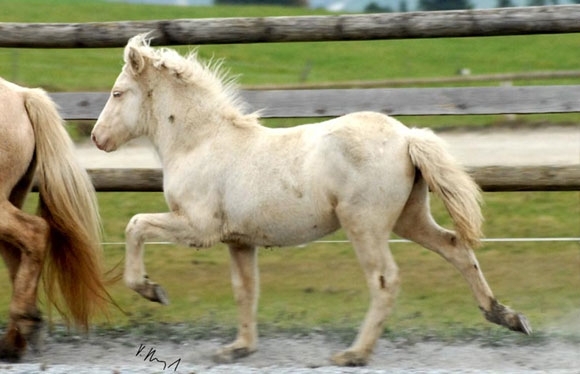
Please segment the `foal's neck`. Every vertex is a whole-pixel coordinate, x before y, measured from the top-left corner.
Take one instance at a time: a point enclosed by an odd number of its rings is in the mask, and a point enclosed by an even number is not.
[[[170,114],[159,116],[157,129],[151,135],[151,140],[159,155],[163,164],[166,165],[185,154],[189,154],[204,145],[221,141],[232,136],[242,128],[260,127],[256,116],[243,114],[236,108],[232,106],[225,106],[219,109],[184,108],[174,112],[169,112],[160,109],[160,113],[166,112]]]

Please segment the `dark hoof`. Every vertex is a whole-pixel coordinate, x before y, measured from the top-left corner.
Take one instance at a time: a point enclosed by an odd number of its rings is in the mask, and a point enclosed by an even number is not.
[[[513,325],[509,326],[511,330],[523,333],[527,335],[531,335],[533,331],[529,322],[525,316],[523,314],[517,313],[514,317]]]
[[[485,318],[489,321],[508,328],[513,331],[520,332],[529,335],[532,333],[532,328],[526,317],[522,314],[514,311],[510,308],[501,304],[494,299],[492,302],[490,311],[483,311]]]
[[[14,347],[7,347],[0,343],[0,361],[2,361],[12,363],[16,363],[20,361],[22,356],[24,352]]]
[[[34,327],[26,337],[26,339],[29,344],[31,351],[37,354],[41,352],[44,346],[45,330],[45,325],[43,321],[41,321],[36,323]]]
[[[357,367],[366,366],[368,363],[368,356],[360,352],[352,351],[348,350],[336,354],[332,356],[331,360],[332,364],[339,366],[348,367]]]
[[[22,335],[14,328],[7,332],[5,336],[0,340],[0,360],[8,362],[18,362],[21,358],[25,351],[26,347],[26,341]]]
[[[228,364],[232,363],[237,360],[251,355],[254,351],[246,347],[232,348],[226,346],[220,349],[212,356],[212,360],[216,363],[221,364]]]
[[[155,302],[159,302],[163,305],[167,305],[169,304],[169,300],[166,292],[160,285],[156,284],[155,283],[153,292],[154,296],[151,300]]]
[[[167,294],[163,288],[159,284],[146,280],[145,283],[135,288],[135,292],[136,291],[145,298],[151,301],[160,303],[164,305],[169,305],[169,300]]]

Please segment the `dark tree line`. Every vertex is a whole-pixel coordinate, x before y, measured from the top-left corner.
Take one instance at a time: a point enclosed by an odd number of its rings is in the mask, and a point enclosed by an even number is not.
[[[470,0],[420,0],[418,4],[418,10],[429,11],[467,9],[473,9],[474,6]],[[308,6],[309,0],[215,0],[215,4],[220,5],[226,4],[233,5],[272,5],[291,6],[304,7]],[[409,11],[408,7],[407,0],[400,0],[396,8],[389,6],[381,6],[376,2],[371,2],[364,10],[369,13],[380,12],[405,12]],[[528,0],[526,5],[533,6],[558,5],[561,0]],[[497,0],[496,7],[513,7],[514,5],[512,0]],[[580,0],[573,0],[574,3],[580,4]]]
[[[446,10],[467,9],[472,9],[473,7],[469,0],[420,0],[418,6],[417,10],[430,11]],[[372,2],[365,8],[365,12],[371,13],[378,12],[405,12],[409,11],[406,0],[400,0],[397,9],[388,6],[384,7],[379,6],[376,2]]]
[[[449,10],[464,9],[472,9],[473,6],[469,0],[420,0],[418,5],[420,10],[427,11]]]
[[[418,4],[418,10],[427,11],[449,10],[468,9],[473,9],[474,7],[473,3],[469,0],[420,0]],[[375,2],[370,3],[364,10],[369,13],[384,12],[405,12],[409,11],[408,7],[407,0],[400,0],[396,9],[389,6],[380,6]],[[535,6],[559,5],[561,0],[528,0],[526,4],[527,6]],[[512,0],[497,0],[496,8],[512,7],[516,6]],[[580,0],[573,0],[573,3],[580,4]]]
[[[215,0],[215,5],[270,5],[291,6],[304,7],[308,6],[308,0]]]

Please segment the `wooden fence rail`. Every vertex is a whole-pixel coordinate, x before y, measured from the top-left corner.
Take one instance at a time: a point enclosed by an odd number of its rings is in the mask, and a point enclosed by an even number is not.
[[[243,91],[244,98],[254,110],[263,108],[263,117],[315,117],[336,116],[359,110],[371,110],[393,115],[438,115],[479,114],[580,112],[580,86],[530,86],[524,87],[433,88],[302,90],[283,90]],[[484,191],[580,191],[580,164],[565,166],[528,166],[518,167],[490,166],[473,168],[468,170]],[[162,191],[162,174],[160,169],[93,169],[89,172],[98,191]],[[52,93],[52,97],[61,106],[61,113],[65,119],[96,119],[108,97],[108,93]]]
[[[393,115],[435,115],[580,112],[580,86],[569,86],[433,88],[360,89],[310,90],[251,90],[242,92],[244,98],[254,110],[263,108],[262,117],[319,117],[336,116],[359,110],[371,110]],[[468,170],[484,191],[580,191],[580,154],[579,165],[559,166],[528,166],[518,167],[490,166],[473,168]],[[89,171],[97,191],[162,191],[162,174],[160,169],[94,169]],[[61,113],[65,119],[96,119],[108,97],[108,93],[52,93],[52,97],[61,108]]]
[[[479,114],[519,114],[580,112],[580,85],[561,85],[555,86],[428,88],[353,89],[285,90],[247,90],[242,92],[243,98],[253,110],[260,110],[263,118],[307,117],[326,117],[337,116],[356,111],[370,110],[392,115],[456,115]],[[110,94],[104,93],[85,92],[87,93],[52,93],[52,97],[61,109],[61,115],[66,119],[96,119]]]
[[[355,15],[279,17],[247,18],[222,18],[86,23],[0,23],[0,47],[51,48],[100,48],[123,47],[129,38],[139,33],[151,32],[154,45],[172,45],[246,43],[362,40],[494,36],[566,33],[580,32],[580,5],[557,6],[426,12],[392,13]]]
[[[475,167],[467,170],[484,191],[490,192],[529,191],[580,191],[580,165],[572,165],[568,166],[525,166],[521,167],[493,166]],[[121,191],[157,192],[162,191],[162,169],[133,169],[111,168],[109,169],[88,169],[89,173],[97,190],[103,192],[110,191],[123,192]]]

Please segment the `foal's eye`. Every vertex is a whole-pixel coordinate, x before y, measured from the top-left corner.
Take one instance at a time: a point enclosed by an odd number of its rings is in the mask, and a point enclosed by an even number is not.
[[[118,98],[122,96],[122,92],[120,91],[113,91],[112,95],[114,98]]]

